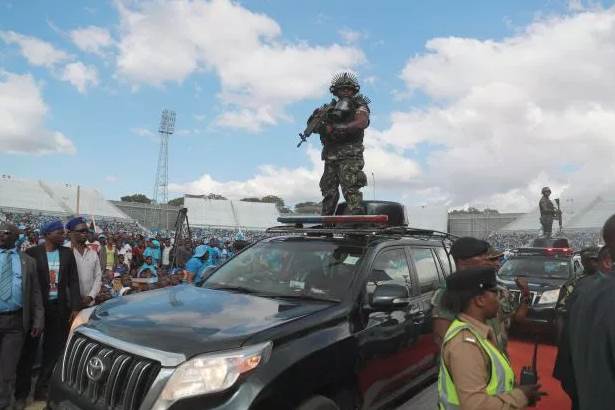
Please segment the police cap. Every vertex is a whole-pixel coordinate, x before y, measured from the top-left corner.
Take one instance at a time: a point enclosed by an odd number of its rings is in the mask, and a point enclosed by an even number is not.
[[[462,237],[456,240],[455,240],[451,247],[450,252],[454,260],[463,260],[467,259],[487,253],[490,249],[489,243],[483,240],[471,237]]]
[[[495,269],[482,267],[480,268],[471,268],[455,272],[446,279],[446,288],[450,291],[474,291],[479,292],[495,288],[497,285]]]

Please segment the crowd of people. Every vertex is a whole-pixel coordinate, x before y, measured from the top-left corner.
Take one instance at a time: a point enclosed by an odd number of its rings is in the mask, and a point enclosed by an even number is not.
[[[494,232],[486,238],[495,248],[502,251],[506,251],[517,248],[530,246],[531,242],[536,238],[538,232],[531,232],[512,231],[508,232]],[[598,246],[601,242],[600,231],[574,231],[568,232],[564,231],[560,236],[567,238],[569,243],[574,250],[580,250],[589,246]]]

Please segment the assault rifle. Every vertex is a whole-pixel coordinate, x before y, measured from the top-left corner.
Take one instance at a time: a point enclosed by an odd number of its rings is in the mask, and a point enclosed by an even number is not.
[[[559,227],[560,233],[562,230],[562,214],[560,206],[560,199],[558,198],[554,200],[557,206],[557,215]]]
[[[318,108],[312,115],[309,119],[305,130],[301,133],[299,135],[301,139],[297,146],[299,148],[302,143],[306,142],[308,137],[313,133],[318,130],[324,125],[327,124],[329,115],[335,107],[335,99],[329,104],[325,104]]]

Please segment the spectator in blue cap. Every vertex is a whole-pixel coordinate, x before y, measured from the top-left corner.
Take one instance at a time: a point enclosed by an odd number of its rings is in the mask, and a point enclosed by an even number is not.
[[[187,276],[186,280],[190,283],[198,283],[202,280],[202,276],[204,271],[207,267],[206,261],[209,259],[209,251],[207,245],[198,245],[193,255],[186,264],[186,268]]]

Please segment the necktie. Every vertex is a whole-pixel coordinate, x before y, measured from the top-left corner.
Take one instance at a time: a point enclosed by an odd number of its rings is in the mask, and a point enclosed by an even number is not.
[[[0,254],[0,300],[8,301],[11,296],[12,292],[12,255],[6,251],[2,251]]]

